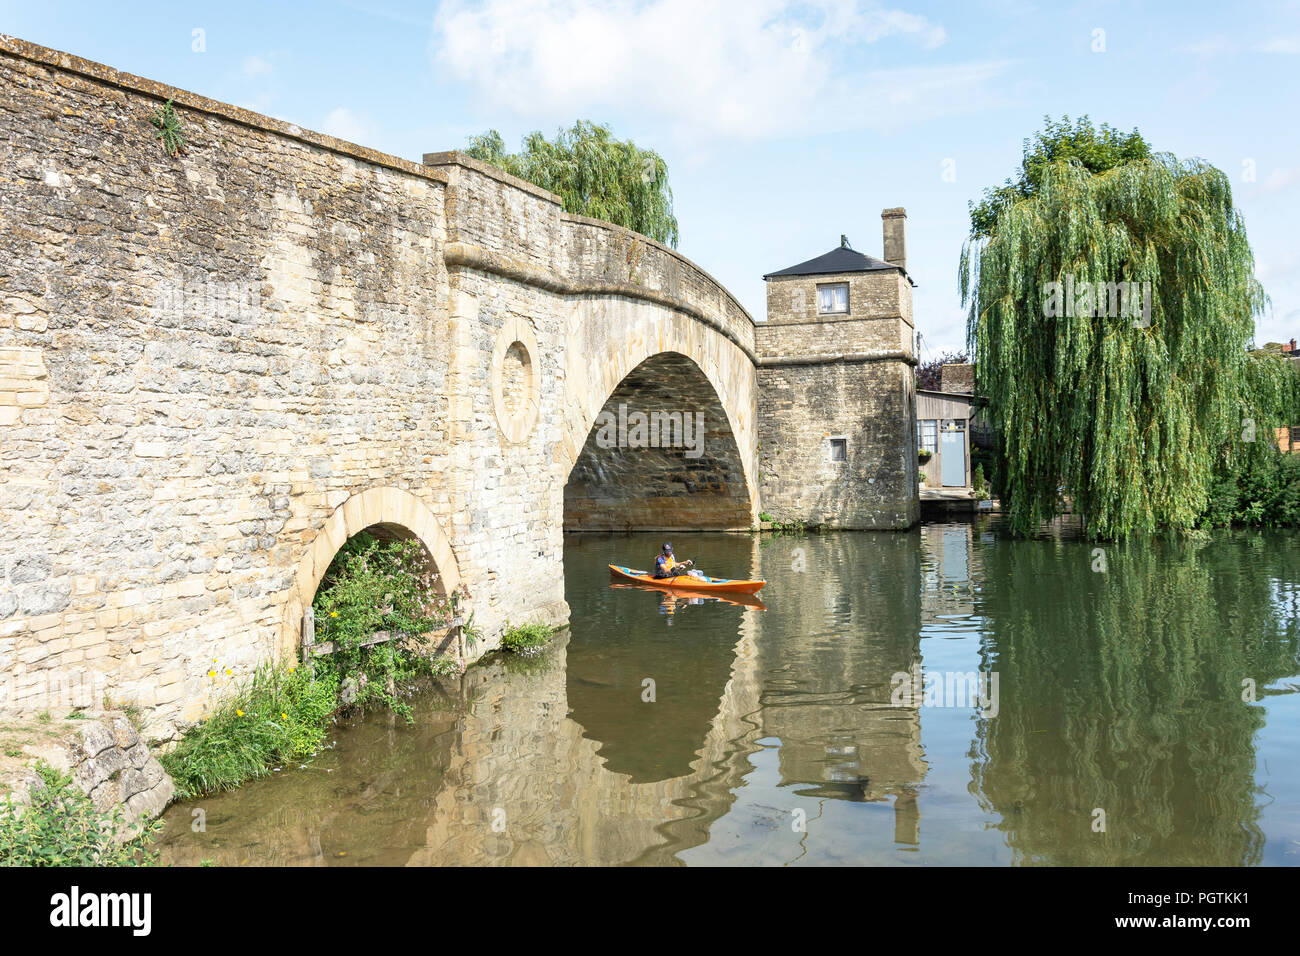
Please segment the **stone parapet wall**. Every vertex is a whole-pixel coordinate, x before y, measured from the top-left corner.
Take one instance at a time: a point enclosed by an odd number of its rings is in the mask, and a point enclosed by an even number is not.
[[[657,293],[685,307],[752,355],[755,348],[755,323],[750,315],[725,288],[700,268],[670,248],[617,225],[585,217],[565,214],[563,218],[565,239],[565,272],[573,281],[597,284],[611,283],[623,286],[626,293],[634,296],[643,291]]]
[[[458,151],[425,154],[424,162],[448,180],[448,241],[455,244],[454,257],[465,264],[569,295],[617,295],[654,302],[687,313],[717,329],[754,358],[754,320],[736,299],[707,273],[672,249],[622,226],[562,211],[559,197]]]

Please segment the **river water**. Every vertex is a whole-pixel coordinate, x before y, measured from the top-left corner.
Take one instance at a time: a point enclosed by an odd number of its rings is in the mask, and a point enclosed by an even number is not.
[[[703,534],[673,535],[676,552],[714,575],[766,578],[765,609],[610,586],[607,563],[649,566],[661,539],[646,535],[570,536],[564,564],[572,624],[537,658],[496,657],[417,696],[413,726],[375,713],[341,723],[319,757],[228,793],[176,805],[165,815],[164,863],[229,865],[680,864],[943,864],[1300,865],[1300,535],[1229,531],[1199,543],[1152,540],[1098,550],[1059,525],[1035,540],[1011,540],[983,518],[975,523],[930,524],[904,534],[840,533],[794,537]]]

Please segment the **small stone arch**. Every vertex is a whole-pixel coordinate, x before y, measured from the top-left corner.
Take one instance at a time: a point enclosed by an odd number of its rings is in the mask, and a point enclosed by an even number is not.
[[[337,552],[349,538],[363,530],[377,525],[405,531],[421,542],[431,557],[439,576],[439,585],[444,596],[460,586],[461,576],[455,555],[432,510],[417,496],[402,488],[380,486],[368,489],[351,496],[332,512],[299,560],[282,630],[281,650],[292,652],[301,641],[301,623],[304,610],[311,605],[320,582]]]

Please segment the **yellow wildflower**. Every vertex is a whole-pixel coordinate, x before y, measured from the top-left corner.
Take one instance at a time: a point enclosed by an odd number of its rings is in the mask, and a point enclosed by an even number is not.
[[[338,616],[338,612],[336,611],[331,611],[330,613],[330,617],[333,618],[337,618]]]
[[[241,717],[245,715],[244,714],[242,710],[237,709],[236,714],[237,712],[237,716]]]
[[[283,720],[284,719],[287,720],[287,713],[282,712],[281,716]]]
[[[209,678],[210,677],[215,678],[216,674],[216,672],[212,670],[211,669],[208,673]]]

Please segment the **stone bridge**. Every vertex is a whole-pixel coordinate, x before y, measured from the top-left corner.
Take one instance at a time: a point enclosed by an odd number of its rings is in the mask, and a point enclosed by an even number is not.
[[[377,525],[421,540],[449,589],[464,584],[487,639],[468,656],[493,648],[506,622],[567,620],[561,553],[565,529],[746,529],[757,519],[755,323],[724,287],[673,250],[609,223],[564,213],[558,197],[457,153],[433,153],[419,165],[19,40],[0,37],[0,527],[0,710],[135,703],[156,709],[150,737],[169,738],[257,661],[296,649],[302,617],[330,560],[348,536]],[[630,456],[600,440],[602,426],[671,410],[697,414],[703,437],[661,415],[661,446]],[[151,120],[170,99],[184,127],[185,149],[173,158],[162,149]]]

